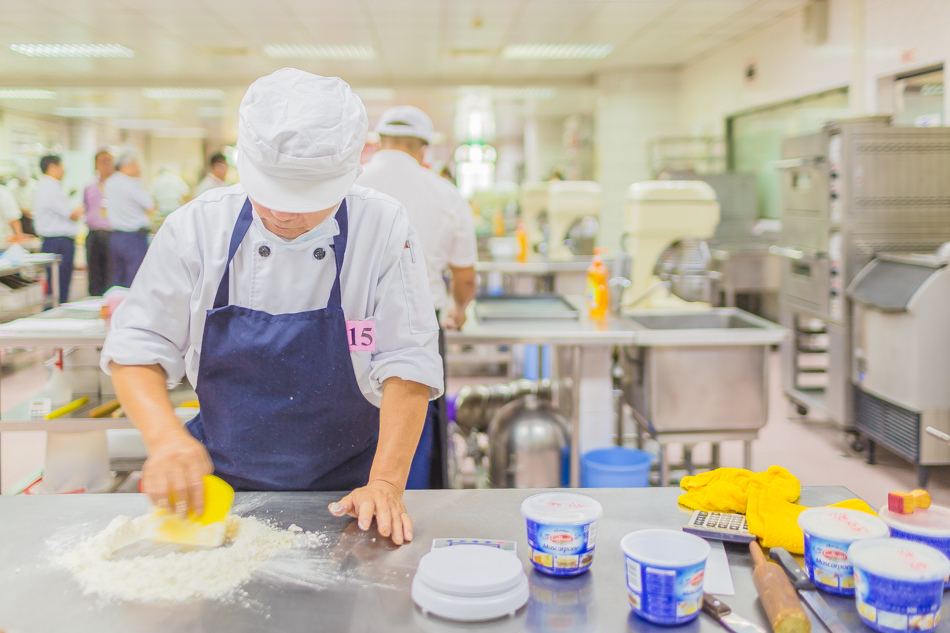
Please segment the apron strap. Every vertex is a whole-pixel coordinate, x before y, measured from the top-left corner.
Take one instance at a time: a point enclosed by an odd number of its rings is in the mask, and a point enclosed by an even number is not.
[[[336,215],[336,219],[339,227],[339,234],[336,236],[332,245],[334,252],[336,267],[336,275],[331,291],[327,306],[329,308],[337,308],[341,307],[341,274],[347,242],[348,232],[348,216],[346,204],[346,199],[344,198]]]
[[[223,276],[219,284],[215,298],[214,307],[216,309],[223,307],[229,304],[229,274],[231,262],[239,246],[246,234],[253,221],[252,210],[252,206],[249,198],[247,198],[239,215],[231,236],[228,259],[227,259]]]

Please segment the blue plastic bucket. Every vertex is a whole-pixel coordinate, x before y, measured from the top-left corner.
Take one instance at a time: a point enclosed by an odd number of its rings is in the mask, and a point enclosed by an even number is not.
[[[606,488],[649,487],[649,473],[653,458],[651,454],[643,450],[620,447],[611,447],[589,451],[582,456],[581,485],[587,488]]]

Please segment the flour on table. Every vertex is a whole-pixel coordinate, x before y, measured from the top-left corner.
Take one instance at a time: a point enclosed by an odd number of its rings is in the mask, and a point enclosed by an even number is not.
[[[239,517],[232,515],[226,519],[227,538],[230,544],[219,548],[158,556],[142,556],[111,561],[112,554],[122,547],[139,539],[147,517],[130,518],[125,516],[117,517],[101,532],[75,545],[54,559],[55,563],[71,571],[86,594],[96,594],[104,600],[158,603],[197,600],[226,600],[231,598],[261,564],[275,556],[296,549],[313,549],[327,544],[327,535],[304,531],[295,525],[296,530],[284,530],[273,527],[255,517]]]

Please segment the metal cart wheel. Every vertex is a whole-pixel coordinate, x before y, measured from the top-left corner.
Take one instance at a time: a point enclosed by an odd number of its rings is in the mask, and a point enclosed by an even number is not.
[[[849,443],[852,450],[859,453],[863,452],[867,447],[867,445],[858,431],[846,431],[846,435],[850,438]]]
[[[807,416],[808,412],[808,408],[805,406],[800,404],[796,404],[796,411],[799,416],[803,417]]]

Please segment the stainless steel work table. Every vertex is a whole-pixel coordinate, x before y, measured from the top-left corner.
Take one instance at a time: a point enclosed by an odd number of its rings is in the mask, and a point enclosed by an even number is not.
[[[582,361],[585,348],[608,348],[619,345],[633,345],[636,341],[636,328],[626,319],[609,313],[604,319],[596,321],[587,318],[587,310],[582,297],[568,296],[567,300],[580,311],[579,320],[538,319],[478,321],[473,306],[469,306],[468,319],[460,331],[447,330],[444,336],[447,344],[545,344],[570,351],[569,371],[561,372],[561,377],[570,376],[571,407],[570,482],[572,487],[579,487],[580,463],[580,389],[582,374]]]
[[[64,532],[94,534],[119,514],[136,515],[146,511],[147,501],[140,495],[90,495],[0,498],[0,625],[7,633],[216,632],[322,632],[485,631],[496,632],[525,631],[606,632],[671,630],[647,623],[632,614],[627,603],[623,559],[618,541],[628,532],[649,527],[681,528],[690,513],[676,504],[677,488],[640,489],[595,489],[583,491],[602,502],[606,512],[599,525],[595,559],[590,572],[572,579],[554,579],[534,573],[528,560],[524,521],[518,510],[530,490],[407,491],[405,500],[415,522],[415,541],[397,549],[374,532],[360,533],[351,520],[331,517],[325,507],[339,496],[333,493],[238,493],[236,507],[240,513],[269,519],[282,528],[294,523],[306,529],[325,532],[331,541],[325,551],[315,551],[306,563],[312,577],[325,579],[320,589],[292,583],[278,584],[266,568],[282,569],[277,560],[266,564],[242,589],[247,595],[233,604],[205,601],[163,606],[128,603],[99,604],[94,596],[85,596],[67,571],[49,565],[50,539],[62,541]],[[410,600],[410,585],[417,563],[437,537],[474,537],[518,540],[518,552],[532,585],[529,604],[512,618],[487,623],[463,625],[423,616]],[[751,580],[751,558],[744,546],[726,545],[737,595],[722,598],[738,613],[770,630]],[[812,487],[804,489],[801,501],[808,506],[832,503],[852,496],[844,487]],[[852,600],[822,593],[851,630],[862,631]],[[696,621],[674,630],[717,633],[724,629],[702,614]],[[939,630],[950,631],[950,620],[945,618]],[[813,618],[813,632],[824,631]]]

